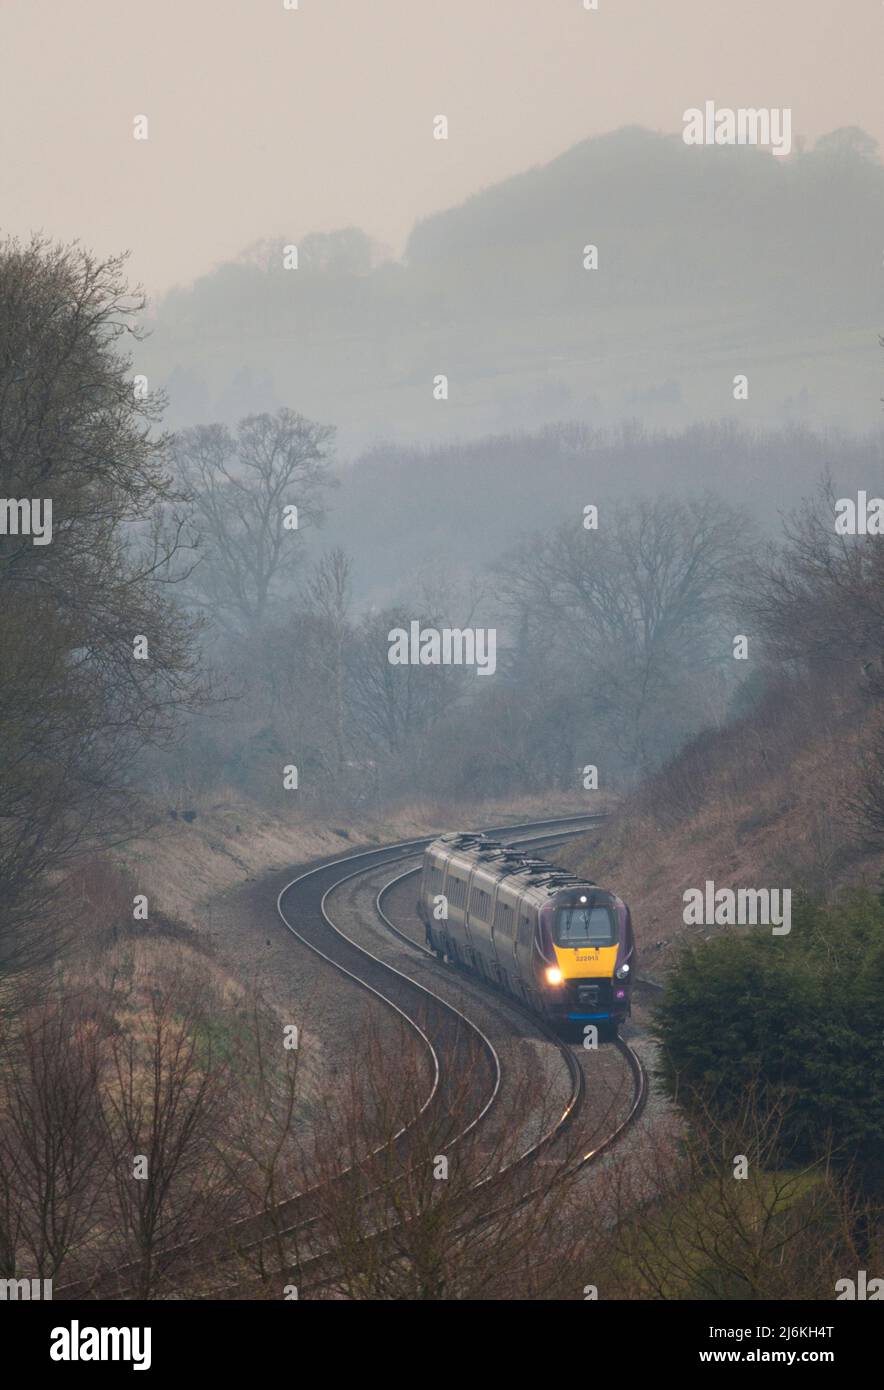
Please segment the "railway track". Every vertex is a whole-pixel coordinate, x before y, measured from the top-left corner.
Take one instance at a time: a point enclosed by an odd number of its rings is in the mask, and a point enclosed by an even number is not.
[[[393,1148],[403,1177],[407,1176],[424,1136],[431,1130],[440,1155],[448,1155],[474,1132],[491,1111],[500,1094],[502,1072],[499,1054],[487,1034],[457,1006],[384,960],[346,934],[331,916],[330,898],[347,885],[384,866],[421,853],[432,837],[361,852],[307,870],[281,888],[276,905],[284,926],[298,940],[397,1015],[427,1050],[432,1084],[412,1119],[366,1158],[372,1159],[380,1148]],[[288,1223],[274,1232],[276,1241],[286,1240],[299,1250],[320,1221],[320,1212],[339,1191],[341,1201],[352,1195],[345,1190],[351,1184],[362,1185],[361,1197],[369,1201],[377,1190],[361,1165],[354,1164],[329,1183],[300,1194],[276,1211]],[[550,1127],[515,1161],[521,1167],[543,1151],[566,1130],[584,1098],[585,1075],[571,1051],[526,1010],[523,1015],[559,1049],[571,1076],[570,1092]],[[508,837],[515,843],[528,845],[558,843],[600,821],[599,816],[582,816],[486,830],[490,834]],[[298,1260],[300,1279],[313,1278],[313,1287],[321,1286],[329,1254],[324,1251]],[[472,1073],[472,1112],[462,1114],[461,1078]],[[252,1242],[238,1243],[239,1254],[248,1255]],[[484,1066],[484,1085],[477,1074],[480,1061]],[[360,865],[341,874],[341,869],[356,862]]]
[[[430,840],[422,840],[360,853],[308,871],[284,887],[278,897],[278,911],[289,932],[344,974],[407,1019],[407,998],[420,1000],[431,1016],[408,1020],[428,1050],[432,1064],[432,1086],[411,1124],[401,1128],[391,1142],[401,1146],[403,1163],[407,1163],[410,1140],[433,1107],[444,1107],[451,1096],[451,1080],[459,1076],[459,1047],[468,1035],[479,1042],[487,1061],[491,1088],[477,1095],[473,1113],[461,1117],[439,1152],[455,1148],[487,1118],[501,1093],[501,1059],[487,1034],[457,1006],[348,936],[331,916],[329,899],[346,884],[375,871],[377,867],[419,853]],[[570,1092],[558,1115],[543,1133],[495,1174],[486,1174],[475,1183],[477,1197],[517,1170],[528,1167],[567,1133],[584,1101],[589,1053],[569,1047],[533,1013],[506,994],[496,991],[499,1003],[511,1013],[522,1017],[557,1050],[570,1076]],[[610,1149],[640,1115],[647,1097],[647,1078],[640,1057],[619,1037],[614,1044],[623,1057],[632,1082],[632,1094],[626,1115],[604,1137],[587,1148],[563,1171],[569,1174],[589,1165]],[[598,823],[602,817],[579,816],[508,827],[495,827],[485,832],[515,844],[543,847],[558,844]],[[425,945],[396,926],[384,908],[384,899],[393,888],[420,872],[418,864],[393,877],[375,896],[375,913],[386,930],[419,956],[434,958]],[[310,878],[319,880],[318,915],[293,923],[289,893]],[[448,1047],[437,1031],[439,1009],[444,1014],[453,1015],[459,1026],[452,1035],[448,1027]],[[302,1277],[329,1263],[324,1253],[299,1263]],[[492,1208],[470,1219],[482,1220],[502,1213]],[[283,1234],[300,1237],[305,1229],[303,1222]],[[521,1205],[540,1190],[535,1187],[519,1195]],[[340,875],[341,866],[360,860],[360,867]]]
[[[648,1080],[642,1061],[632,1047],[619,1036],[612,1043],[621,1052],[634,1079],[634,1096],[627,1115],[605,1139],[581,1155],[575,1167],[575,1171],[593,1161],[613,1145],[624,1131],[640,1114],[647,1100]],[[380,919],[391,933],[415,952],[436,959],[433,951],[417,938],[397,927],[385,910],[384,903],[392,891],[420,873],[419,865],[394,877],[381,888],[376,897],[375,908]],[[535,1014],[508,995],[504,995],[509,1006],[523,1014],[557,1046],[571,1063],[574,1059],[574,1052],[551,1031],[545,1027]],[[512,843],[544,844],[549,845],[561,843],[566,836],[556,833],[546,837],[533,837],[528,841],[517,840]],[[484,980],[485,987],[496,988]]]
[[[379,1190],[372,1163],[382,1151],[405,1181],[420,1158],[422,1141],[431,1132],[437,1152],[447,1155],[476,1135],[500,1103],[503,1075],[499,1052],[485,1030],[440,991],[452,968],[431,962],[440,976],[438,988],[420,981],[347,935],[331,914],[334,895],[387,867],[420,855],[430,837],[362,851],[314,866],[289,881],[278,894],[277,909],[284,927],[300,942],[394,1014],[425,1056],[426,1092],[412,1114],[360,1162],[354,1162],[333,1177],[278,1204],[272,1211],[274,1240],[295,1252],[299,1283],[317,1291],[329,1283],[334,1251],[310,1248],[329,1202],[357,1197],[360,1204],[379,1199]],[[513,1209],[513,1201],[495,1206],[495,1193],[504,1177],[524,1171],[563,1140],[583,1106],[590,1054],[567,1045],[516,1000],[498,991],[498,1011],[524,1021],[555,1048],[569,1076],[568,1095],[549,1125],[495,1173],[486,1173],[472,1185],[477,1207],[465,1218],[468,1223],[486,1221]],[[267,1216],[242,1219],[222,1234],[167,1251],[162,1260],[205,1289],[198,1297],[249,1297],[248,1281],[243,1285],[242,1262],[267,1240]],[[566,1171],[583,1168],[611,1148],[641,1113],[648,1090],[642,1060],[619,1037],[614,1044],[624,1059],[633,1087],[627,1112],[609,1132],[578,1154]],[[490,829],[486,832],[515,844],[549,846],[584,832],[602,817],[576,816]],[[384,883],[373,899],[377,923],[416,958],[433,956],[426,946],[393,921],[385,906],[394,890],[420,871],[419,866],[411,866]],[[108,1297],[108,1280],[104,1277],[87,1288],[75,1285],[58,1291],[60,1297]],[[114,1272],[114,1284],[121,1293],[135,1265]],[[529,1185],[520,1189],[517,1206],[529,1201],[541,1188]],[[390,1233],[379,1218],[366,1243]],[[229,1268],[231,1276],[213,1284],[210,1272]]]

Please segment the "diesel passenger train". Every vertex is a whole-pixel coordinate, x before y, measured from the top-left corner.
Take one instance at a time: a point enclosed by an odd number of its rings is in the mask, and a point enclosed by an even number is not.
[[[417,909],[425,927],[427,944],[441,958],[448,957],[503,988],[567,1032],[589,1023],[614,1030],[630,1012],[631,986],[637,962],[629,908],[615,895],[562,869],[476,833],[447,833],[425,850]]]

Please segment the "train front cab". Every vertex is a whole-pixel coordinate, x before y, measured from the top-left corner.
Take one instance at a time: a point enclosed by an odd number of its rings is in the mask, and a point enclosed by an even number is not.
[[[546,1015],[566,1032],[581,1032],[586,1025],[595,1024],[603,1032],[615,1032],[630,1013],[632,982],[637,961],[629,909],[616,895],[588,887],[560,892],[540,910],[538,938],[540,961],[539,979]]]

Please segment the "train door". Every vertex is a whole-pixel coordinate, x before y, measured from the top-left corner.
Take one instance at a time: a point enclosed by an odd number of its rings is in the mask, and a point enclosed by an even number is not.
[[[465,962],[475,969],[476,965],[474,934],[471,923],[470,904],[474,874],[474,869],[467,868],[465,874],[465,881],[463,891],[463,913],[465,944]]]
[[[495,956],[499,982],[504,989],[511,993],[518,993],[515,983],[518,973],[515,957],[516,928],[518,915],[518,902],[504,883],[498,883],[494,912],[493,937]]]
[[[496,881],[482,866],[476,866],[471,877],[468,903],[471,944],[475,968],[490,981],[497,981],[492,936],[493,906]]]
[[[514,949],[516,969],[521,991],[527,1002],[533,1004],[535,985],[533,966],[534,950],[534,939],[536,928],[536,911],[531,904],[519,899],[516,906],[517,915],[516,934]]]
[[[467,919],[467,900],[469,880],[469,873],[462,866],[458,872],[449,860],[443,891],[447,902],[448,918],[448,934],[452,958],[466,964],[470,964],[470,940]]]
[[[500,964],[498,956],[495,929],[496,907],[499,888],[499,884],[496,880],[488,888],[489,902],[487,911],[488,917],[488,940],[489,964],[492,977],[497,984],[501,983],[500,976]]]

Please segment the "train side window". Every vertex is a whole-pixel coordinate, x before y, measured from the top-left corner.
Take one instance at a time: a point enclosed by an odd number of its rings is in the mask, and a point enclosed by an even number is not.
[[[507,904],[498,903],[495,916],[495,931],[507,936],[511,936],[513,931],[513,911],[511,906]]]
[[[471,894],[470,909],[471,914],[484,921],[489,921],[490,895],[482,890],[474,889]]]
[[[523,915],[519,929],[519,943],[524,946],[529,944],[531,937],[531,922],[529,917]]]

